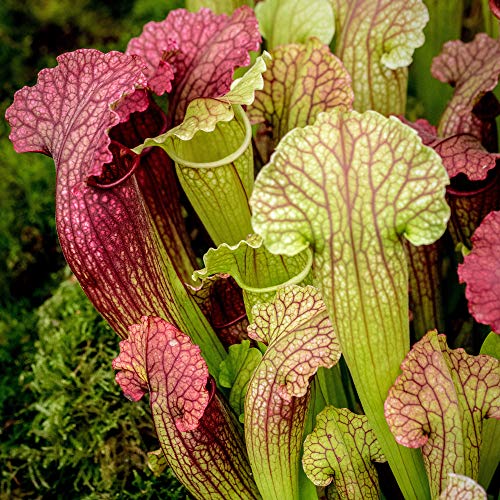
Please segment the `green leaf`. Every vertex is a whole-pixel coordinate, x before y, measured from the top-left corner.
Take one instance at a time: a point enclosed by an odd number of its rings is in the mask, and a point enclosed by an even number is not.
[[[266,40],[268,49],[272,49],[280,45],[297,42],[304,43],[310,37],[316,37],[322,42],[328,45],[332,40],[335,28],[334,15],[331,4],[329,0],[264,0],[255,6],[255,12],[261,33]]]
[[[500,421],[491,419],[483,422],[482,442],[480,450],[480,459],[478,481],[484,488],[488,488],[492,479],[500,462]],[[490,332],[481,346],[480,354],[486,354],[500,361],[500,336],[494,332]]]
[[[250,347],[250,341],[244,340],[239,344],[234,344],[229,347],[229,353],[226,359],[221,363],[219,377],[219,382],[222,387],[230,388],[229,401],[230,406],[239,417],[243,416],[245,398],[249,381],[254,371],[260,362],[262,357],[261,353],[258,349]]]
[[[333,0],[337,29],[335,53],[343,62],[353,80],[355,98],[354,107],[359,111],[372,109],[384,114],[404,114],[406,102],[406,93],[408,74],[407,68],[411,63],[414,49],[424,43],[423,29],[428,21],[428,12],[421,0],[385,0],[374,2],[370,0],[352,0],[348,2],[341,0]]]
[[[500,360],[500,335],[494,332],[490,332],[484,341],[481,347],[480,352],[481,354],[485,354],[495,358],[495,359]]]
[[[326,486],[333,481],[336,489],[342,498],[378,499],[380,495],[377,470],[372,462],[385,462],[386,460],[365,415],[358,415],[345,408],[341,410],[328,405],[317,417],[315,430],[306,437],[304,444],[304,453],[302,461],[305,472],[314,484],[318,486]]]
[[[168,466],[168,463],[165,456],[161,448],[147,453],[147,463],[148,467],[153,473],[158,478]]]
[[[293,257],[272,255],[264,246],[261,238],[256,235],[252,235],[234,246],[223,244],[216,249],[211,249],[202,257],[206,268],[193,272],[193,279],[201,279],[214,274],[230,274],[242,289],[247,313],[251,321],[252,315],[252,307],[257,303],[271,301],[279,287],[292,284],[311,284],[311,278],[310,273],[312,254],[307,250]]]
[[[480,459],[478,481],[484,488],[488,488],[493,478],[499,463],[500,463],[500,421],[492,419],[489,419],[483,422],[482,443],[480,449]]]
[[[315,37],[302,44],[292,44],[281,46],[272,51],[272,59],[264,76],[264,88],[256,93],[255,100],[247,112],[251,123],[263,123],[271,129],[274,147],[286,133],[294,128],[312,124],[319,113],[341,105],[351,109],[354,95],[351,86],[351,79],[341,61],[332,54],[328,46],[323,44]]]
[[[394,118],[386,118],[372,111],[363,113],[335,111],[318,115],[315,125],[291,131],[280,143],[270,162],[259,174],[250,203],[253,211],[252,225],[272,253],[292,255],[310,246],[314,251],[313,277],[323,296],[364,409],[403,491],[408,498],[424,498],[427,494],[421,457],[397,446],[384,420],[383,407],[385,396],[399,372],[399,364],[409,350],[408,297],[408,273],[402,236],[414,244],[430,244],[445,232],[449,211],[444,198],[448,177],[439,157],[433,150],[424,146],[414,132]]]
[[[463,474],[477,481],[479,466],[479,451],[481,444],[482,422],[485,418],[500,419],[500,361],[486,355],[470,356],[463,349],[449,350],[446,344],[446,337],[434,330],[428,333],[422,340],[415,344],[401,365],[402,372],[389,392],[385,407],[385,415],[398,443],[414,448],[421,447],[433,497],[437,497],[446,487],[449,473]]]
[[[179,180],[191,203],[209,234],[217,245],[223,242],[235,244],[252,232],[248,200],[253,186],[254,172],[251,142],[251,127],[241,105],[247,105],[253,102],[255,90],[263,88],[262,72],[266,70],[266,63],[271,57],[266,51],[240,79],[234,81],[229,92],[223,96],[215,98],[199,98],[192,101],[189,105],[182,123],[158,137],[146,139],[143,144],[133,150],[139,154],[145,147],[158,146],[164,149],[175,162]]]
[[[340,349],[323,301],[318,291],[313,286],[301,287],[293,285],[279,289],[274,300],[271,304],[256,305],[253,310],[254,322],[249,326],[248,333],[251,338],[267,343],[268,347],[250,382],[245,403],[245,439],[254,476],[263,498],[276,498],[297,499],[299,494],[299,471],[302,440],[309,397],[309,380],[320,366],[332,367],[340,359]]]

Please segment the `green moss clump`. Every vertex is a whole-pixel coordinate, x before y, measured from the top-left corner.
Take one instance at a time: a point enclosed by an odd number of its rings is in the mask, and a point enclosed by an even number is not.
[[[168,470],[158,479],[146,467],[147,451],[158,447],[146,401],[135,403],[127,401],[115,381],[111,361],[118,353],[118,338],[103,319],[99,316],[74,280],[70,279],[62,283],[53,296],[42,305],[33,316],[27,318],[38,331],[39,339],[35,342],[30,365],[19,377],[20,386],[25,386],[24,394],[9,394],[9,398],[21,398],[28,404],[9,419],[7,414],[0,420],[5,438],[0,446],[0,461],[3,465],[0,480],[0,499],[35,495],[39,498],[56,498],[63,497],[95,499],[118,498],[185,498],[186,493]]]

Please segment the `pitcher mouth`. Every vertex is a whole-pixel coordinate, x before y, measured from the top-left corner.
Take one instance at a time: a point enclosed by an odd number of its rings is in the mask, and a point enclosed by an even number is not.
[[[198,169],[208,169],[220,167],[232,163],[242,155],[246,151],[250,144],[252,136],[252,128],[248,118],[242,107],[239,105],[234,105],[234,119],[240,119],[240,123],[243,123],[245,130],[245,136],[241,145],[233,152],[219,160],[208,162],[195,162],[183,159],[174,152],[174,147],[170,146],[167,150],[167,153],[174,162],[180,166]],[[174,137],[170,136],[168,140],[174,141]],[[181,140],[183,139],[175,138],[175,140]]]
[[[300,284],[305,280],[312,268],[313,260],[313,249],[309,246],[294,256],[295,257],[299,255],[303,252],[305,253],[305,261],[299,272],[291,277],[279,283],[267,286],[255,286],[243,280],[239,272],[234,273],[226,271],[222,272],[218,271],[213,271],[209,273],[207,267],[193,272],[192,277],[192,281],[202,280],[210,276],[218,275],[231,276],[241,289],[247,292],[259,294],[265,293],[274,292],[283,287],[291,285]],[[230,245],[226,243],[222,243],[219,247],[224,247],[230,250],[235,250],[243,243],[254,250],[260,248],[263,244],[262,239],[256,235],[250,235],[247,240],[243,240],[235,245]],[[206,267],[207,265],[204,256],[204,260]],[[209,252],[216,250],[210,249]]]
[[[313,259],[313,252],[309,246],[306,250],[307,250],[307,260],[303,269],[299,273],[288,280],[284,282],[274,285],[260,288],[251,286],[245,283],[240,279],[234,278],[238,285],[244,290],[251,293],[263,293],[274,292],[283,287],[291,285],[299,284],[306,278],[310,271],[312,267]]]
[[[489,171],[487,176],[485,179],[478,181],[469,181],[465,174],[461,173],[451,179],[451,183],[447,186],[446,190],[447,194],[463,198],[475,196],[496,187],[500,174],[498,163],[496,167]],[[462,184],[458,183],[462,180]],[[460,177],[460,179],[456,178]]]

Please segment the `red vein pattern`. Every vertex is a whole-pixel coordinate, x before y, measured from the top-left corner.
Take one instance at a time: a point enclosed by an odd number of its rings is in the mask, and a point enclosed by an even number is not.
[[[457,474],[450,473],[448,476],[447,486],[440,495],[440,500],[487,500],[488,497],[486,492],[479,484],[469,477]]]
[[[479,33],[472,42],[451,41],[444,44],[441,54],[434,58],[431,69],[432,76],[443,82],[451,84],[455,88],[453,96],[442,115],[438,128],[439,136],[446,137],[461,133],[470,133],[478,138],[482,136],[480,119],[473,114],[474,107],[485,93],[494,89],[497,84],[500,71],[500,42],[483,33]]]
[[[465,133],[460,133],[446,137],[439,137],[437,129],[424,119],[420,119],[413,123],[401,117],[400,118],[402,122],[417,130],[424,144],[433,148],[440,155],[447,170],[449,177],[453,178],[459,174],[465,174],[470,181],[478,181],[485,180],[490,170],[496,167],[496,160],[500,158],[500,154],[488,152],[483,146],[480,141],[476,136]]]
[[[37,85],[33,87],[26,87],[16,92],[13,105],[6,111],[6,117],[12,128],[10,138],[17,152],[42,152],[55,158],[59,176],[70,177],[70,188],[92,175],[99,176],[104,172],[102,166],[114,159],[108,148],[110,140],[104,130],[120,123],[121,116],[110,107],[135,91],[137,87],[146,85],[143,62],[138,59],[115,52],[104,54],[94,49],[81,49],[74,52],[61,55],[57,58],[58,64],[55,68],[42,70],[39,74]],[[132,100],[127,101],[133,108],[127,111],[144,111],[147,101],[141,99],[136,102]]]
[[[441,283],[441,273],[443,257],[442,239],[435,243],[430,245],[415,246],[408,242],[405,242],[409,273],[409,290],[411,319],[414,335],[417,340],[421,338],[431,329],[444,329],[445,324]]]
[[[458,271],[461,282],[466,283],[466,295],[471,313],[478,322],[490,325],[493,331],[500,333],[500,212],[496,211],[487,215],[472,237],[472,252],[464,258],[463,264],[459,265]]]
[[[500,208],[500,185],[498,181],[498,173],[493,172],[500,157],[498,153],[490,153],[483,146],[478,138],[470,134],[462,133],[447,137],[438,137],[436,128],[422,118],[413,123],[401,117],[401,121],[416,130],[422,139],[423,143],[431,147],[439,154],[448,173],[449,177],[457,182],[465,176],[469,182],[459,189],[452,186],[447,186],[447,199],[452,209],[449,225],[449,229],[455,244],[462,243],[469,246],[471,235],[486,215],[491,211]],[[478,181],[487,181],[479,186]],[[491,178],[487,178],[489,173]]]
[[[189,332],[204,348],[212,368],[218,367],[224,352],[203,316],[180,282],[177,273],[161,244],[135,178],[130,176],[112,189],[102,189],[91,184],[97,178],[107,181],[122,177],[124,172],[131,172],[141,159],[125,146],[109,138],[107,131],[123,119],[149,102],[143,98],[126,100],[126,111],[116,112],[115,108],[139,86],[144,87],[147,83],[141,59],[116,52],[104,54],[96,50],[88,49],[65,54],[58,58],[59,66],[41,71],[37,84],[30,88],[26,87],[16,93],[13,104],[7,111],[6,116],[12,128],[11,138],[18,152],[40,151],[53,156],[57,169],[56,218],[58,234],[65,257],[87,296],[120,336],[126,337],[128,326],[139,320],[142,315],[160,315]]]
[[[414,448],[421,447],[433,497],[437,498],[446,485],[447,477],[450,472],[462,474],[477,480],[479,464],[479,450],[481,443],[482,420],[486,418],[500,419],[500,362],[494,358],[486,355],[470,356],[463,349],[449,350],[446,344],[446,337],[434,330],[428,333],[422,340],[415,344],[401,365],[402,372],[390,390],[385,405],[385,415],[390,428],[399,444]]]
[[[395,118],[386,118],[371,110],[361,114],[354,111],[346,112],[338,108],[319,115],[314,125],[292,130],[281,141],[270,161],[259,173],[250,202],[253,212],[252,225],[272,253],[292,255],[308,247],[313,248],[313,277],[322,294],[364,409],[400,485],[408,497],[416,498],[418,488],[426,489],[425,479],[417,488],[414,478],[423,475],[423,465],[419,456],[396,445],[384,420],[383,405],[387,391],[399,372],[399,365],[409,349],[408,298],[408,273],[402,237],[417,245],[433,243],[444,233],[450,212],[444,198],[448,177],[439,157],[432,149],[425,147],[415,133]]]
[[[304,44],[292,44],[280,46],[271,52],[272,59],[268,64],[268,69],[264,74],[264,89],[256,92],[255,101],[248,109],[247,113],[252,123],[263,123],[272,130],[274,148],[288,131],[296,127],[312,124],[319,112],[328,110],[341,105],[351,108],[354,96],[351,86],[351,79],[341,61],[331,53],[329,47],[313,37]]]
[[[41,151],[53,157],[57,168],[56,221],[61,246],[68,262],[89,298],[120,335],[125,336],[128,325],[139,319],[142,313],[162,312],[151,304],[149,297],[161,296],[159,291],[165,288],[161,262],[156,242],[152,237],[147,216],[142,208],[141,197],[134,180],[130,178],[113,190],[100,190],[84,184],[89,176],[103,174],[104,164],[119,166],[137,160],[109,149],[110,139],[105,131],[119,123],[119,115],[110,108],[113,104],[134,91],[138,85],[146,85],[142,63],[136,58],[117,53],[103,54],[94,50],[80,50],[58,57],[58,67],[41,71],[36,87],[26,87],[16,93],[13,105],[8,109],[6,116],[12,128],[11,139],[18,152]]]
[[[131,40],[127,48],[127,53],[141,55],[147,62],[147,70],[150,77],[156,76],[161,65],[167,62],[174,68],[173,99],[171,106],[175,114],[170,121],[175,125],[182,122],[188,103],[199,97],[213,97],[223,95],[229,91],[234,69],[240,66],[247,66],[250,62],[249,52],[258,50],[261,40],[256,19],[252,9],[244,5],[235,11],[229,18],[226,14],[216,15],[206,8],[194,14],[183,9],[172,10],[164,21],[147,23],[140,36]]]
[[[126,396],[137,401],[145,392],[149,392],[152,415],[162,450],[176,475],[197,499],[223,499],[232,498],[253,499],[259,496],[251,475],[243,440],[237,423],[216,393],[212,397],[206,383],[214,390],[205,361],[201,356],[199,346],[193,345],[188,336],[167,322],[158,317],[143,317],[141,324],[131,326],[129,338],[120,343],[120,354],[113,362],[113,368],[119,371],[116,377]]]
[[[500,190],[499,173],[493,176],[490,182],[475,191],[469,192],[462,192],[448,188],[447,199],[451,209],[451,215],[449,223],[449,230],[455,245],[462,243],[468,247],[471,247],[471,238],[476,229],[490,212],[500,209]]]
[[[203,279],[199,287],[188,286],[188,287],[200,308],[216,332],[218,337],[226,348],[248,338],[247,331],[248,321],[241,289],[236,283],[232,277],[227,274],[218,274]]]
[[[184,281],[189,281],[196,261],[182,215],[179,190],[177,184],[173,163],[165,152],[160,148],[151,148],[142,152],[141,156],[140,165],[135,174],[140,190],[162,242],[176,270]],[[164,133],[167,119],[163,111],[149,98],[149,108],[144,112],[131,114],[128,121],[122,123],[110,130],[110,138],[130,148],[142,143],[146,138]]]
[[[373,109],[385,115],[394,114],[403,114],[405,109],[408,73],[407,68],[412,60],[413,50],[424,43],[423,29],[428,21],[428,12],[423,2],[416,0],[351,0],[347,2],[340,0],[332,0],[337,24],[335,53],[342,61],[352,78],[355,98],[354,108],[359,111]]]
[[[496,161],[500,158],[500,154],[488,152],[481,144],[477,138],[468,134],[461,134],[442,139],[438,139],[431,145],[441,157],[451,179],[460,173],[465,174],[470,181],[478,181],[486,179],[488,172],[496,166]]]
[[[336,491],[340,493],[342,498],[380,499],[380,489],[378,479],[378,475],[373,462],[385,462],[386,460],[365,415],[357,415],[346,408],[338,409],[328,405],[317,417],[314,431],[306,437],[302,462],[307,475],[316,486],[326,486],[333,481]]]
[[[309,398],[309,381],[320,366],[331,367],[340,359],[340,349],[323,302],[319,293],[314,287],[289,286],[279,289],[273,303],[255,306],[253,310],[254,322],[248,327],[248,333],[251,338],[268,343],[268,348],[249,383],[245,404],[245,439],[253,472],[260,491],[265,498],[296,498],[298,494],[298,469],[300,465],[300,453]]]

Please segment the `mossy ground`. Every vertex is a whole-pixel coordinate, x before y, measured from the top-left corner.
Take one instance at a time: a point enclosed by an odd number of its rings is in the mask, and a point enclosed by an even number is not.
[[[146,466],[147,452],[158,447],[146,402],[133,403],[126,400],[115,382],[111,362],[118,352],[118,339],[93,308],[74,279],[70,277],[61,283],[50,299],[35,311],[25,313],[22,321],[11,316],[1,323],[3,330],[10,324],[9,343],[0,349],[3,365],[11,369],[1,374],[0,407],[2,418],[2,438],[0,448],[0,461],[3,465],[0,480],[0,494],[8,498],[34,497],[51,498],[71,493],[72,498],[185,498],[185,493],[168,472],[156,479]]]

